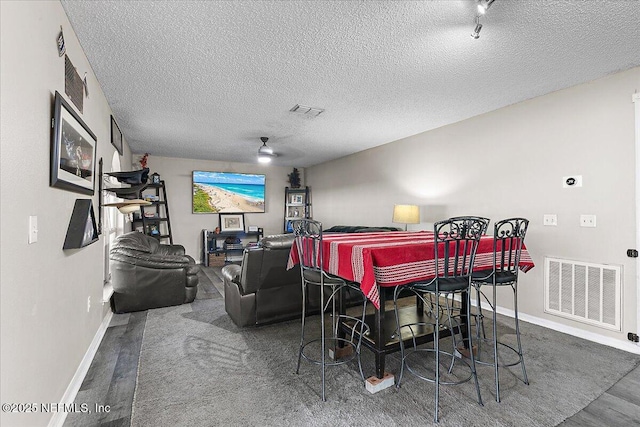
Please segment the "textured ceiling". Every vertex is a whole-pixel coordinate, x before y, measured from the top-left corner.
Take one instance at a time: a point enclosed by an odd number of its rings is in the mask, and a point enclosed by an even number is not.
[[[270,138],[268,143],[279,156],[273,164],[306,167],[458,121],[557,90],[640,65],[640,1],[533,1],[497,0],[482,19],[481,38],[471,39],[475,14],[475,1],[61,1],[127,141],[135,153],[149,152],[153,155],[254,163],[262,135]],[[313,119],[289,112],[296,103],[326,110]]]

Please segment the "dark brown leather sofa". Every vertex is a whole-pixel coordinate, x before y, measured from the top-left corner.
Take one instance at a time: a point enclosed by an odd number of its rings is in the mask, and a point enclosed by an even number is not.
[[[110,250],[110,266],[114,293],[111,298],[111,307],[114,313],[121,313],[182,304],[192,302],[196,297],[198,280],[197,274],[200,268],[191,256],[185,255],[185,248],[180,245],[170,245],[160,244],[157,239],[135,231],[117,237]]]

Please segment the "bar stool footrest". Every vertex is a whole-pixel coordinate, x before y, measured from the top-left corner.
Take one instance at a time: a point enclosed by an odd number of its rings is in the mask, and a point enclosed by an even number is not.
[[[475,357],[475,361],[477,364],[494,366],[493,343],[493,339],[487,339],[481,338],[480,350],[474,352]],[[498,341],[498,345],[500,346],[499,351],[501,355],[505,353],[500,352],[500,348],[511,350],[509,354],[513,353],[516,357],[515,361],[503,362],[499,361],[498,367],[509,367],[519,365],[521,362],[520,356],[517,349],[505,343]],[[473,341],[478,343],[478,338]],[[474,343],[474,349],[476,349],[476,345]],[[468,348],[467,353],[466,357],[468,357]]]
[[[348,362],[354,359],[359,354],[356,350],[356,344],[351,342],[347,339],[339,338],[325,338],[325,342],[331,343],[331,346],[326,347],[329,353],[329,354],[325,360],[325,366],[337,366]],[[322,359],[317,359],[305,353],[305,349],[310,345],[322,341],[318,338],[305,343],[302,348],[302,356],[305,360],[318,365],[322,365]],[[343,347],[337,346],[338,342],[346,345]],[[332,347],[336,348],[335,353],[332,348]],[[336,360],[335,356],[339,357]]]
[[[439,352],[441,356],[444,355],[454,359],[459,363],[464,364],[469,371],[468,376],[455,381],[451,380],[452,381],[443,380],[443,375],[449,375],[447,367],[441,366],[440,369],[440,378],[439,385],[458,385],[470,381],[473,377],[473,371],[471,365],[466,360],[458,358],[454,354],[441,350]],[[433,372],[434,377],[428,377],[420,373],[410,365],[407,359],[411,354],[422,352],[428,352],[435,353],[435,349],[427,348],[420,348],[414,349],[407,350],[404,359],[405,368],[411,373],[418,378],[428,382],[435,383],[435,372]]]

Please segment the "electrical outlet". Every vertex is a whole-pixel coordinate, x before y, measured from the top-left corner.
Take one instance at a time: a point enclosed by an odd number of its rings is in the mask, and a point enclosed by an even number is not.
[[[544,214],[543,219],[543,225],[548,226],[557,226],[557,215],[555,214]]]
[[[596,215],[580,215],[580,226],[583,227],[596,227]]]
[[[91,297],[89,296],[87,300],[87,312],[90,312],[91,302]]]

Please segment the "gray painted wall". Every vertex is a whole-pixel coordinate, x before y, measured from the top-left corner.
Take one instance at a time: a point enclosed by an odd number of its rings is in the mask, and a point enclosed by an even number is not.
[[[314,217],[328,226],[339,224],[391,225],[393,204],[419,204],[423,223],[408,228],[413,229],[430,229],[433,222],[454,215],[473,214],[498,219],[510,216],[523,216],[532,220],[526,242],[537,267],[521,276],[520,311],[543,321],[554,322],[626,343],[626,332],[636,330],[637,303],[634,259],[626,258],[626,249],[635,247],[635,192],[634,107],[631,94],[640,89],[640,67],[514,105],[486,114],[307,169],[306,178],[314,193]],[[622,332],[612,332],[543,313],[543,261],[545,256],[623,266],[623,313]],[[582,188],[562,189],[562,177],[580,173],[585,181]],[[597,214],[597,228],[581,228],[578,221],[580,214]],[[558,227],[542,226],[543,215],[548,213],[558,214]],[[500,305],[513,308],[507,293],[500,294]]]
[[[63,244],[75,198],[90,198],[81,194],[49,187],[51,123],[55,90],[64,95],[65,58],[57,55],[56,40],[62,25],[68,55],[82,77],[87,72],[90,96],[84,99],[83,120],[97,137],[97,158],[103,157],[108,171],[115,148],[110,143],[110,108],[59,2],[1,2],[0,7],[1,46],[0,147],[1,198],[0,209],[1,239],[0,301],[1,305],[1,394],[3,403],[52,403],[59,402],[101,324],[107,306],[102,305],[104,239],[82,249],[62,251]],[[52,413],[14,414],[2,412],[0,424],[8,426],[26,426],[47,425]],[[38,215],[39,234],[37,243],[29,245],[27,241],[29,215]],[[122,165],[131,164],[130,151],[126,146]],[[98,191],[92,199],[97,218]],[[90,296],[92,306],[87,311],[87,300]]]
[[[245,228],[251,225],[263,228],[265,235],[282,233],[283,229],[284,201],[284,190],[288,184],[288,174],[292,172],[292,168],[258,164],[248,164],[203,160],[170,158],[154,156],[149,156],[148,165],[152,173],[157,172],[165,182],[169,204],[169,211],[174,242],[185,246],[186,252],[200,263],[202,246],[202,229],[212,230],[219,225],[218,214],[192,214],[192,171],[197,170],[265,174],[266,178],[265,201],[265,213],[245,213]],[[304,184],[304,169],[299,168],[302,183]],[[258,142],[254,148],[257,152]]]

